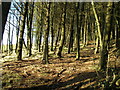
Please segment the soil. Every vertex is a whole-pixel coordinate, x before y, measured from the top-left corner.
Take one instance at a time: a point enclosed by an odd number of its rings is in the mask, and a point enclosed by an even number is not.
[[[42,59],[28,59],[17,61],[7,61],[3,63],[2,78],[2,85],[5,90],[16,90],[23,89],[28,90],[26,89],[33,90],[80,90],[84,89],[101,90],[101,87],[100,82],[104,80],[105,80],[105,73],[101,71],[102,72],[98,71],[98,67],[99,59],[100,58],[99,54],[100,53],[94,54],[94,49],[95,45],[89,43],[88,45],[80,50],[80,60],[76,60],[76,53],[74,52],[70,52],[72,53],[68,54],[65,52],[63,53],[61,58],[55,57],[54,56],[56,55],[52,54],[50,55],[49,60],[50,64],[42,64]],[[113,49],[111,49],[110,56],[110,61],[109,65],[112,69],[115,65],[114,64],[114,62],[116,59],[115,55],[112,53],[111,53]],[[117,63],[117,66],[119,66],[119,63]]]

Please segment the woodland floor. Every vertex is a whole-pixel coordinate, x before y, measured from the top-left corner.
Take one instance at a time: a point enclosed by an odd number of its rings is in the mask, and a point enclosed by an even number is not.
[[[66,52],[62,52],[65,53],[61,55],[63,56],[62,58],[54,57],[53,58],[54,54],[51,54],[49,58],[49,60],[50,64],[42,64],[42,60],[38,59],[27,59],[20,61],[7,61],[3,62],[3,64],[2,69],[3,67],[2,74],[2,84],[4,89],[7,90],[25,89],[25,90],[29,89],[30,90],[79,90],[83,89],[101,90],[99,84],[100,81],[104,80],[105,76],[104,72],[101,72],[97,71],[98,67],[99,59],[99,52],[98,54],[94,54],[94,49],[95,45],[94,44],[90,42],[88,45],[80,50],[80,60],[76,60],[75,57],[76,56],[75,52],[70,53],[72,54],[67,54]],[[115,61],[116,59],[117,65],[118,66],[120,66],[119,60],[119,57],[117,60],[113,52],[114,51],[113,49],[115,48],[111,48],[110,52],[110,61],[109,65],[111,68],[114,67]]]

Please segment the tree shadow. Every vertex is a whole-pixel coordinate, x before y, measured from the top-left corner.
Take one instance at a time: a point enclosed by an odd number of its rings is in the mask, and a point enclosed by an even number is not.
[[[74,77],[74,78],[63,82],[61,81],[51,83],[53,84],[47,85],[43,85],[35,87],[25,88],[11,88],[8,90],[59,90],[57,89],[62,90],[80,90],[78,89],[83,90],[79,88],[81,87],[81,86],[89,83],[89,81],[89,79],[91,83],[92,82],[96,80],[92,78],[95,78],[97,76],[96,72],[82,72],[84,73],[80,73],[75,75],[75,74],[70,76],[69,79],[70,77]],[[93,87],[88,87],[90,86],[86,87],[89,89]],[[60,88],[64,87],[63,88],[63,89]],[[88,80],[88,81],[84,81],[87,80]]]

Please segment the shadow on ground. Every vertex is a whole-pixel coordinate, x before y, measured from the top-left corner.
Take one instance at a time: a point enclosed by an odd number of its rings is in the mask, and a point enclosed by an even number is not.
[[[89,83],[89,86],[87,86],[84,88],[83,89],[89,89],[87,90],[92,89],[91,85],[93,85],[90,83],[95,81],[95,77],[98,75],[94,72],[82,72],[84,73],[80,73],[75,75],[72,75],[68,78],[73,77],[74,77],[74,78],[67,81],[62,82],[58,81],[59,82],[53,82],[52,84],[48,85],[43,85],[35,87],[25,88],[11,88],[8,90],[79,90],[80,89],[81,90],[82,88],[80,87]]]

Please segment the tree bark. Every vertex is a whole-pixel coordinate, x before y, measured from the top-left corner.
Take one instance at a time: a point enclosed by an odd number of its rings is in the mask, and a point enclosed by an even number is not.
[[[80,58],[80,35],[79,22],[78,23],[79,19],[79,10],[78,12],[80,5],[79,6],[80,3],[78,1],[77,5],[76,9],[77,7],[76,13],[77,23],[76,21],[77,27],[77,33],[76,37],[77,45],[77,49],[76,60],[79,60]]]
[[[116,33],[116,47],[118,51],[117,52],[117,58],[120,54],[120,17],[115,18],[117,19],[116,22],[117,22]],[[117,9],[117,13],[118,17],[120,14],[119,10],[120,12],[120,2],[118,2]]]
[[[109,33],[111,29],[110,26],[111,28],[110,24],[111,25],[110,19],[111,21],[111,15],[112,5],[113,3],[112,2],[108,2],[107,9],[107,14],[105,19],[106,21],[106,26],[105,30],[103,34],[103,41],[102,39],[103,45],[101,47],[101,51],[100,55],[101,53],[100,64],[100,69],[105,70],[106,70],[108,58],[108,48],[109,44],[109,40],[108,36],[109,38]]]
[[[74,27],[73,29],[74,25],[74,14],[73,17],[71,24],[70,37],[70,39],[68,47],[68,55],[70,53],[73,41]]]
[[[53,24],[53,18],[52,16],[52,20],[51,33],[51,51],[53,51],[53,45],[54,37]]]
[[[23,41],[23,37],[25,26],[26,17],[28,10],[28,2],[26,2],[24,8],[21,22],[20,30],[20,34],[18,47],[17,58],[17,60],[22,60],[22,53]]]
[[[48,58],[48,40],[50,28],[50,15],[49,17],[50,13],[50,7],[51,3],[48,4],[47,18],[47,30],[45,30],[44,39],[44,45],[43,58],[43,62],[44,64],[48,64],[49,63]]]
[[[62,29],[62,33],[61,38],[60,45],[58,49],[57,56],[61,57],[61,55],[63,47],[65,40],[65,32],[66,28],[65,24],[66,20],[66,12],[67,2],[65,2],[64,14],[63,12],[62,17],[63,15],[62,20],[64,29],[63,27]]]
[[[60,23],[58,27],[60,28],[57,30],[57,31],[55,44],[54,53],[56,53],[57,44],[59,39],[60,31],[61,25]]]
[[[30,10],[29,14],[28,12],[29,18],[28,19],[30,20],[27,20],[28,26],[27,24],[28,29],[27,34],[27,45],[28,55],[31,56],[32,55],[31,51],[32,52],[31,50],[32,46],[31,36],[32,26],[33,15],[34,9],[34,2],[29,4],[31,4],[31,6],[29,6]]]

